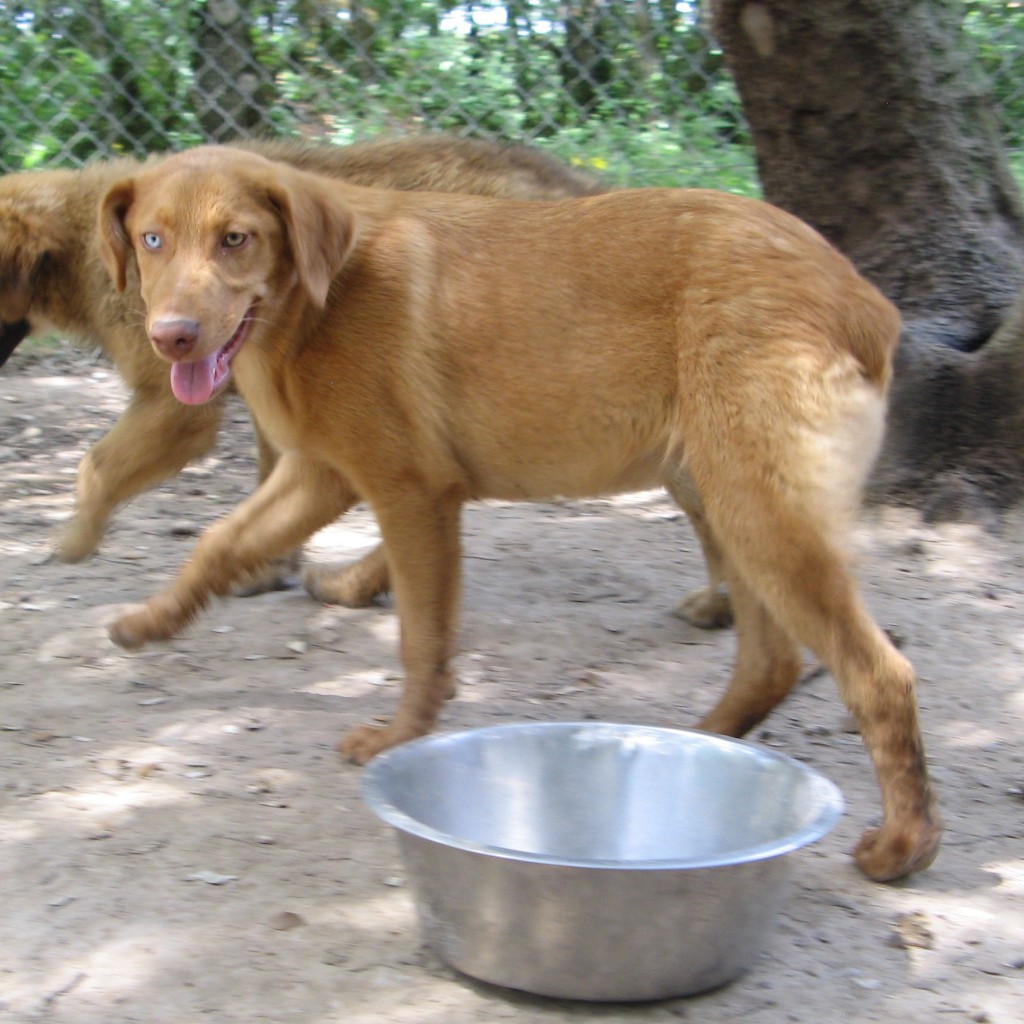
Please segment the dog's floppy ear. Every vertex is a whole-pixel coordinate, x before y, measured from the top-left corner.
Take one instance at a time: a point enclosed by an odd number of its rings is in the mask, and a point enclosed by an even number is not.
[[[99,247],[100,255],[117,290],[123,293],[127,282],[127,265],[133,251],[125,224],[125,217],[134,199],[134,183],[130,178],[112,186],[101,201],[98,216]]]
[[[330,187],[330,183],[315,176],[289,169],[282,169],[277,181],[267,190],[270,200],[283,222],[298,278],[313,302],[321,308],[325,305],[332,280],[339,273],[355,244],[357,233],[357,218],[350,206]]]
[[[36,290],[50,265],[67,257],[64,236],[64,212],[45,198],[29,197],[18,201],[3,201],[0,205],[0,293],[3,297],[3,312],[8,322],[23,319],[32,307]]]

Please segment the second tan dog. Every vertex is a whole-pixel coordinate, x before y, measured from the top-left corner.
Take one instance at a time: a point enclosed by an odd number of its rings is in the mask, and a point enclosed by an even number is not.
[[[176,395],[200,403],[230,374],[283,457],[258,493],[204,535],[172,588],[111,625],[111,636],[126,648],[172,636],[238,577],[340,515],[361,495],[370,501],[382,529],[400,620],[405,683],[396,716],[386,727],[362,726],[345,737],[343,751],[356,762],[431,729],[453,685],[448,663],[454,647],[460,576],[460,508],[467,499],[577,497],[663,486],[703,525],[721,556],[733,597],[739,647],[732,685],[701,726],[725,734],[742,735],[784,699],[797,681],[803,643],[830,669],[858,722],[881,786],[884,821],[858,845],[857,863],[873,879],[899,878],[932,862],[942,829],[930,789],[917,717],[913,670],[868,615],[838,544],[880,440],[899,318],[894,308],[816,233],[791,216],[756,201],[705,191],[649,190],[539,204],[362,189],[311,175],[250,155],[210,147],[159,162],[113,186],[100,206],[101,250],[118,288],[137,264],[151,342],[169,364]]]
[[[94,221],[96,203],[110,185],[138,168],[136,161],[125,159],[91,164],[79,170],[37,170],[0,177],[0,366],[27,335],[54,331],[107,354],[130,392],[130,402],[115,425],[81,460],[76,486],[76,509],[55,550],[61,560],[76,562],[94,553],[115,510],[140,492],[154,486],[211,450],[216,441],[227,394],[200,406],[187,406],[172,396],[165,366],[146,345],[141,303],[135,282],[121,294],[114,291],[98,259]],[[605,190],[594,178],[534,148],[435,134],[364,142],[344,147],[277,141],[238,142],[234,145],[318,173],[385,188],[458,192],[519,199],[546,200],[594,194]],[[319,580],[319,598],[360,606],[388,588],[386,565],[379,549],[360,562]],[[701,625],[721,624],[729,608],[717,585],[712,564],[712,587],[687,598],[680,612]],[[295,562],[290,556],[245,582],[241,590],[251,592],[278,587]],[[256,428],[260,480],[266,478],[278,456]]]

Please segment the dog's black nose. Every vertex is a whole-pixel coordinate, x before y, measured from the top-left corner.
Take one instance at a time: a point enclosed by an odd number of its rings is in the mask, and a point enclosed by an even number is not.
[[[193,350],[199,338],[200,326],[197,321],[182,318],[157,320],[150,325],[150,339],[157,349],[168,359],[177,360],[184,358]]]
[[[0,322],[0,367],[2,367],[12,353],[30,332],[30,326],[27,320],[22,320],[11,323]]]

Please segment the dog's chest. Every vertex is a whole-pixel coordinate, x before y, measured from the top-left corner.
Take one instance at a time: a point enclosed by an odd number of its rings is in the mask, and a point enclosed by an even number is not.
[[[240,359],[236,361],[235,373],[237,387],[263,434],[279,452],[294,451],[305,447],[303,440],[306,433],[306,423],[309,405],[308,400],[298,401],[293,397],[294,390],[289,384],[288,374],[267,372],[264,366]]]

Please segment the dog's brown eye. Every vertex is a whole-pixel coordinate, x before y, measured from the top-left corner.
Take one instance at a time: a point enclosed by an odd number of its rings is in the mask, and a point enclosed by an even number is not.
[[[159,234],[152,232],[147,232],[141,236],[144,247],[148,250],[153,251],[161,249],[163,244],[163,239]]]
[[[233,231],[226,234],[222,241],[223,248],[232,249],[238,248],[245,243],[248,238],[248,234],[241,232]]]

